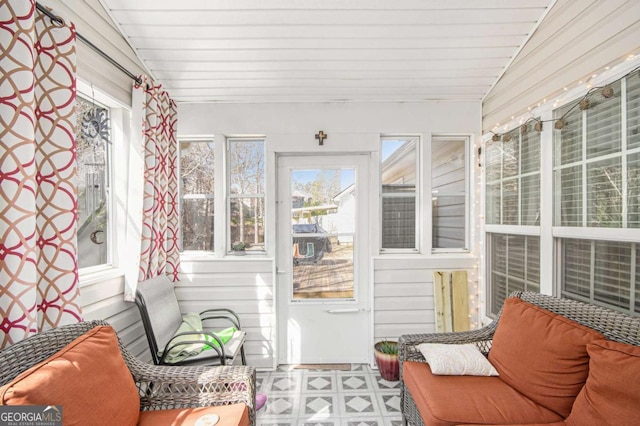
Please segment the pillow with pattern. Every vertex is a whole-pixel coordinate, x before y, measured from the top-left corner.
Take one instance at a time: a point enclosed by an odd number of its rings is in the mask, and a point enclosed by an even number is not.
[[[417,346],[429,365],[431,370],[434,375],[461,375],[484,376],[498,376],[499,374],[490,362],[480,351],[475,344],[452,344],[424,343]]]

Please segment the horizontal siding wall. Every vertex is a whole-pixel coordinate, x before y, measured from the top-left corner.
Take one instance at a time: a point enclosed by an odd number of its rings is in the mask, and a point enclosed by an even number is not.
[[[80,296],[83,312],[83,319],[88,320],[105,320],[114,327],[119,337],[131,352],[143,360],[150,362],[151,357],[137,306],[132,302],[124,302],[124,278],[120,276],[87,284],[82,284],[80,290]]]
[[[469,282],[475,284],[477,275],[475,258],[470,256],[462,257],[418,257],[414,259],[390,257],[380,257],[374,259],[374,340],[395,339],[404,334],[435,332],[435,321],[433,281],[434,272],[440,271],[467,270]],[[470,294],[474,296],[477,290],[474,285],[470,284]]]
[[[213,308],[228,308],[234,310],[239,316],[243,330],[247,333],[245,348],[248,364],[258,368],[270,369],[274,366],[276,331],[273,291],[273,261],[268,259],[253,259],[248,255],[241,259],[215,260],[182,260],[180,282],[176,283],[176,292],[182,312],[198,312]],[[219,324],[220,329],[230,325]]]
[[[554,6],[504,74],[492,89],[483,102],[483,132],[491,130],[498,123],[503,124],[513,116],[518,116],[526,112],[527,108],[558,95],[567,87],[575,87],[579,81],[603,70],[605,66],[615,65],[632,53],[638,54],[640,34],[640,3],[636,0],[558,0]]]

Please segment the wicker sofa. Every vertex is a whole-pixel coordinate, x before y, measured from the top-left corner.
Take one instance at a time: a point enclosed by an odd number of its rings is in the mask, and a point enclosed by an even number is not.
[[[467,332],[402,335],[399,340],[399,350],[401,385],[401,408],[404,424],[419,426],[425,425],[500,424],[521,425],[525,424],[548,425],[636,425],[640,415],[640,319],[611,310],[575,301],[527,292],[514,292],[507,300],[497,319],[482,329]],[[422,343],[475,344],[500,373],[497,377],[435,375],[431,371],[419,347]]]
[[[174,424],[170,416],[180,420],[179,424],[189,424],[188,420],[197,420],[205,416],[220,415],[220,424],[255,424],[256,373],[254,368],[247,366],[187,367],[155,366],[141,362],[122,345],[112,328],[105,321],[88,321],[44,331],[0,351],[0,392],[3,405],[62,405],[63,421],[67,424],[66,416],[94,416],[87,420],[76,420],[74,424]],[[34,376],[32,372],[42,368],[51,368],[40,376],[55,373],[62,368],[68,369],[53,379],[40,377],[30,388],[22,383]],[[76,350],[75,357],[80,361],[72,361],[59,354],[69,354],[71,350]],[[117,381],[124,381],[126,389],[117,386]],[[84,345],[84,355],[78,355],[80,345]],[[110,412],[108,405],[116,403]],[[25,395],[33,389],[34,395]],[[120,420],[125,413],[127,421]],[[88,383],[95,383],[87,390]],[[120,398],[119,402],[111,401]]]

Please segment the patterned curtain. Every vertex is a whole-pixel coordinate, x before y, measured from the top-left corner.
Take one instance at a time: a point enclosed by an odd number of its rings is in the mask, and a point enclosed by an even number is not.
[[[142,148],[141,152],[144,159],[144,187],[142,207],[142,223],[140,234],[141,246],[137,281],[142,281],[163,274],[168,275],[172,281],[178,281],[179,265],[178,230],[179,224],[178,199],[177,154],[177,143],[176,134],[177,114],[176,105],[167,92],[143,75],[140,79],[141,83],[134,86],[134,108],[138,107],[142,108]],[[135,300],[135,284],[129,281],[125,295],[125,300]]]
[[[0,348],[8,346],[42,330],[81,320],[81,310],[78,299],[76,159],[75,123],[76,34],[73,26],[56,25],[47,17],[36,11],[34,0],[0,0],[0,44],[2,48],[0,59],[0,312]]]

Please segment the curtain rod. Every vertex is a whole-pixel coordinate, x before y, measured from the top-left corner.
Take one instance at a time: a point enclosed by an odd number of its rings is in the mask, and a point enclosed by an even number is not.
[[[142,80],[138,77],[132,73],[119,63],[112,58],[107,54],[78,32],[76,32],[76,37],[97,53],[133,80],[139,85],[142,85]],[[60,17],[55,15],[49,10],[40,4],[41,3],[36,2],[36,6],[38,10],[46,15],[55,23],[59,25],[66,25],[65,21]]]

